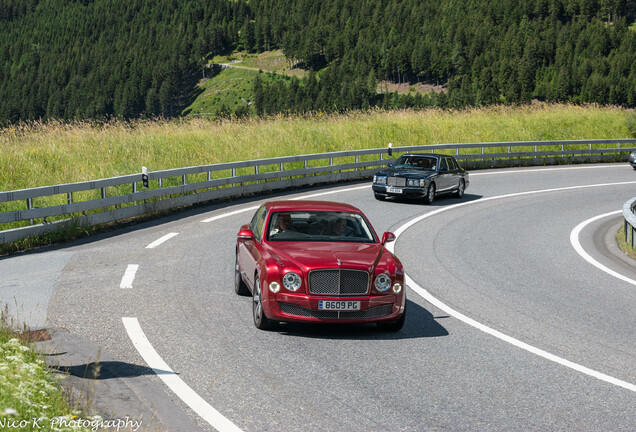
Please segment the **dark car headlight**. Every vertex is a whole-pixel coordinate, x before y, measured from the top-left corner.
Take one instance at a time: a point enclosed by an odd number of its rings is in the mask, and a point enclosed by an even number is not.
[[[387,176],[384,176],[374,175],[373,181],[374,183],[385,184],[387,183]]]

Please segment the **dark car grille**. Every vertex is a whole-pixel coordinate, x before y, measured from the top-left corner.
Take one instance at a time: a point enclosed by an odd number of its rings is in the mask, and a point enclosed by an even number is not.
[[[323,319],[355,319],[376,318],[391,314],[393,304],[387,304],[374,307],[366,310],[352,311],[313,310],[305,308],[294,304],[284,303],[280,303],[281,311],[287,314],[303,317],[307,317]]]
[[[366,294],[368,290],[369,280],[369,276],[368,272],[360,270],[336,269],[330,269],[328,270],[316,270],[309,272],[309,293],[321,295],[355,295]]]
[[[401,187],[406,186],[406,178],[402,177],[391,177],[391,176],[387,178],[387,185],[392,186],[399,186]]]

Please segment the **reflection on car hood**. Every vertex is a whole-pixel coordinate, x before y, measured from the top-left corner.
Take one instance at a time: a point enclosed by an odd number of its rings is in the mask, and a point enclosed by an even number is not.
[[[289,261],[305,271],[321,268],[352,268],[370,271],[375,267],[383,251],[383,246],[379,244],[372,244],[337,242],[304,242],[278,242],[269,244],[271,254],[284,266],[287,264],[283,261]]]

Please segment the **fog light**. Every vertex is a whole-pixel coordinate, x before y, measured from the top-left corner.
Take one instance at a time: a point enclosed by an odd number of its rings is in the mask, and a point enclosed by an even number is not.
[[[279,292],[280,288],[280,284],[277,282],[271,282],[269,285],[269,290],[274,293],[275,293]]]
[[[395,283],[394,285],[393,283],[392,289],[395,294],[399,294],[402,290],[402,285],[399,283]]]

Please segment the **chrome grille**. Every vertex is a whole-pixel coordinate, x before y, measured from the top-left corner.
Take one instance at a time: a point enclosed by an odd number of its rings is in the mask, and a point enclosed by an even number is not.
[[[303,317],[307,317],[323,319],[355,319],[376,318],[388,315],[392,312],[392,304],[387,304],[374,307],[366,310],[354,311],[344,311],[316,310],[308,309],[294,304],[284,303],[280,303],[281,311],[287,314]]]
[[[402,187],[406,186],[406,178],[402,177],[388,177],[387,180],[387,184],[390,186],[397,186]]]
[[[316,270],[309,272],[309,291],[311,294],[326,295],[357,295],[368,293],[369,277],[368,272],[360,270],[338,269],[330,269],[328,270]]]

